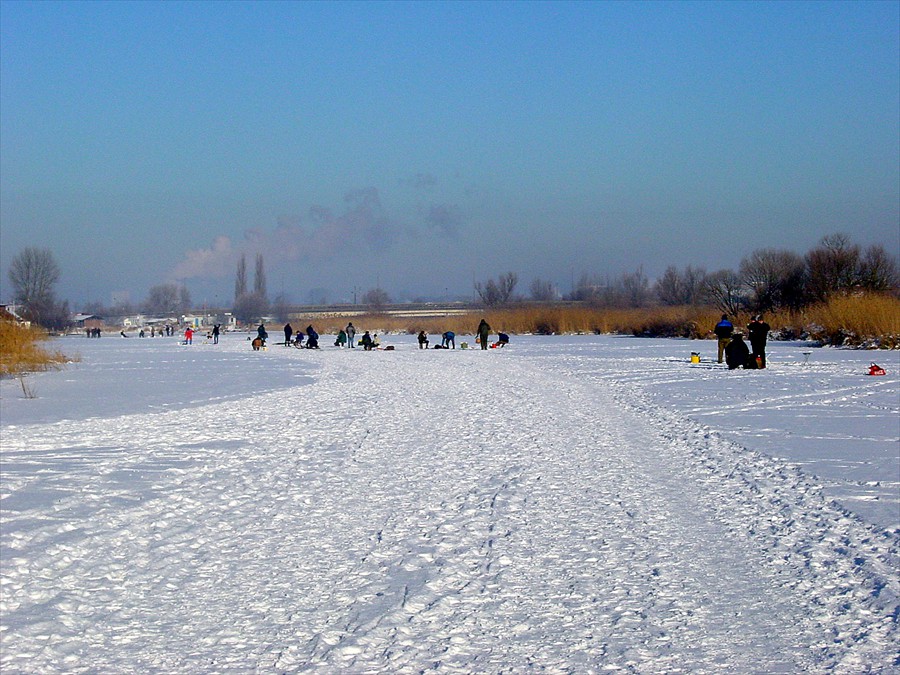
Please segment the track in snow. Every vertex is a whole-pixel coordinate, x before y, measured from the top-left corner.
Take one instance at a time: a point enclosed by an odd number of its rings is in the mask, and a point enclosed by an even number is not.
[[[140,672],[255,671],[388,672],[514,670],[676,672],[879,671],[897,667],[897,538],[865,526],[822,497],[818,488],[797,471],[725,441],[701,426],[683,421],[624,384],[586,382],[555,361],[523,359],[515,353],[289,352],[268,357],[319,360],[313,385],[184,410],[16,429],[18,437],[3,440],[2,666],[5,672],[97,671]]]

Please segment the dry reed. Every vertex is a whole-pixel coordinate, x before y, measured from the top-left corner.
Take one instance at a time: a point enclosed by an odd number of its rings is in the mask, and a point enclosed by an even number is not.
[[[374,313],[355,316],[351,318],[358,331],[367,330],[374,333],[400,333],[415,334],[422,330],[433,336],[449,330],[460,336],[473,335],[481,318],[486,318],[494,334],[500,331],[515,334],[626,334],[657,337],[713,338],[712,330],[722,313],[714,308],[689,306],[634,309],[599,308],[582,305],[520,305],[502,309],[487,309],[439,317],[421,317]],[[835,298],[825,304],[813,306],[798,313],[784,311],[764,315],[774,335],[786,339],[808,339],[830,344],[892,348],[900,348],[900,299],[885,295],[862,295]],[[313,321],[320,332],[333,335],[348,324],[348,317],[324,317]],[[752,317],[749,312],[730,317],[738,330],[743,330]]]

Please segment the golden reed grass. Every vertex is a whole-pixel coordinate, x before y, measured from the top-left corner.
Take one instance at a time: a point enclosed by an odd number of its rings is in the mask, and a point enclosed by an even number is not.
[[[318,331],[328,334],[337,333],[351,319],[359,332],[417,334],[421,329],[433,336],[449,330],[460,336],[473,335],[481,318],[486,318],[494,334],[500,331],[515,334],[552,334],[607,333],[662,337],[713,338],[712,330],[722,313],[714,308],[686,306],[633,309],[613,309],[571,305],[523,305],[499,309],[487,309],[440,317],[420,317],[373,313],[347,317],[318,317],[313,321]],[[835,298],[826,303],[809,307],[800,312],[775,312],[763,316],[775,333],[790,338],[804,338],[830,343],[900,348],[900,299],[886,295],[860,295]],[[744,329],[751,319],[751,312],[744,312],[730,318],[739,330]]]
[[[48,351],[39,344],[47,339],[46,331],[35,327],[27,327],[8,320],[0,320],[0,376],[19,376],[27,372],[34,372],[58,368],[68,362],[75,360],[67,357],[58,351]]]

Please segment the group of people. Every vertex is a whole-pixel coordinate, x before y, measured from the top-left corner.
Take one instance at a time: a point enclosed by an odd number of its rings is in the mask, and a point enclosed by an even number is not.
[[[765,348],[770,326],[763,320],[761,315],[755,315],[747,326],[747,330],[750,347],[743,339],[743,333],[735,331],[735,327],[724,313],[715,327],[714,332],[718,340],[718,363],[726,363],[729,369],[743,368],[748,369],[761,369],[766,367],[766,361]]]
[[[286,323],[283,328],[285,346],[291,346],[314,349],[319,348],[319,335],[311,324],[304,331],[294,330],[290,323]],[[496,343],[490,344],[489,340],[491,327],[483,318],[476,332],[476,339],[484,350],[490,347],[503,347],[509,344],[509,335],[500,331]],[[350,321],[347,326],[338,332],[333,346],[341,347],[356,348],[357,329]],[[366,329],[359,340],[359,346],[368,351],[380,348],[380,342],[377,334],[372,334]],[[436,349],[456,349],[455,334],[452,330],[441,333],[441,344],[433,346]],[[269,337],[263,322],[257,327],[257,346],[265,347]],[[420,349],[427,349],[430,341],[426,332],[422,329],[417,338]],[[217,344],[218,326],[212,331]]]

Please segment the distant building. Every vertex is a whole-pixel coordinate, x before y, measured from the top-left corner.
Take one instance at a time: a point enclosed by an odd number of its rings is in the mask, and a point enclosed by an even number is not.
[[[78,328],[86,330],[95,329],[99,329],[103,327],[103,317],[92,314],[83,314],[79,313],[72,316],[73,325]]]

